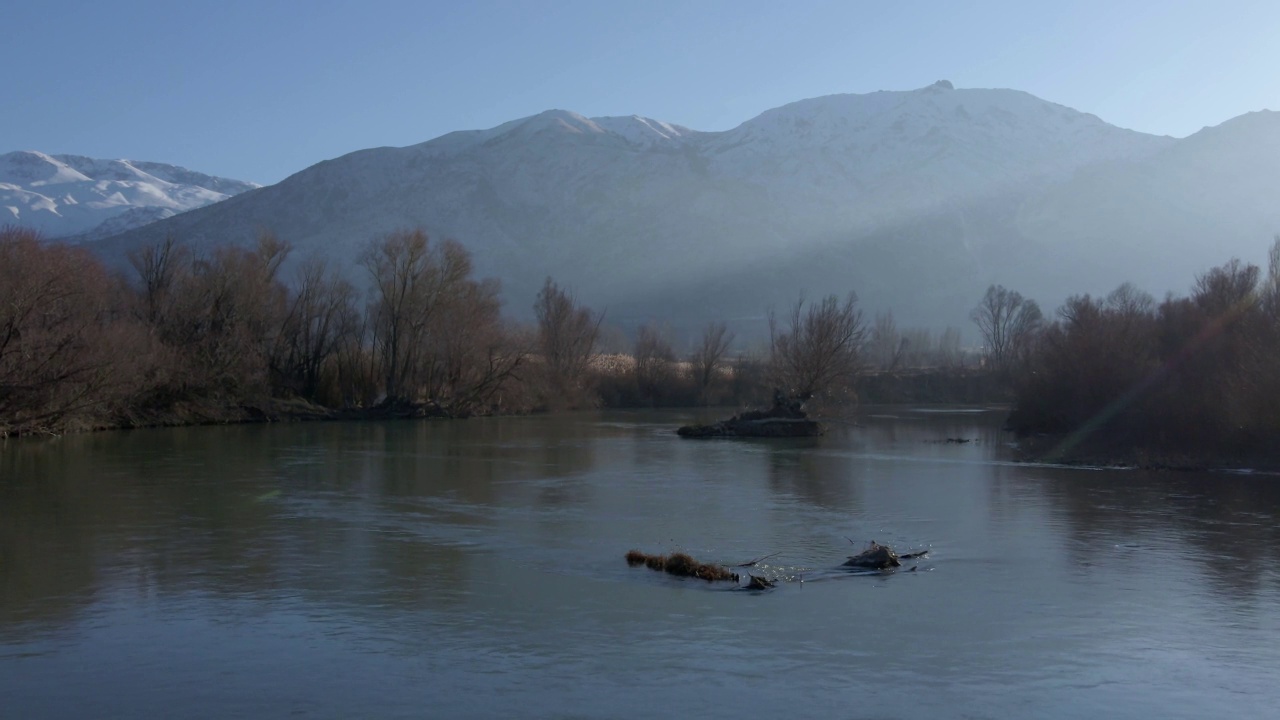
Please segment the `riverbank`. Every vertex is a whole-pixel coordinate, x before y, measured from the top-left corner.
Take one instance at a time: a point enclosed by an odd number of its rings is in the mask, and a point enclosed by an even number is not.
[[[1085,437],[1078,434],[1042,434],[1019,437],[1014,445],[1016,461],[1030,463],[1048,463],[1072,466],[1183,472],[1223,472],[1232,471],[1280,473],[1280,454],[1255,451],[1217,451],[1210,449],[1162,448],[1122,444],[1101,439]]]
[[[65,434],[151,428],[235,425],[239,424],[432,419],[462,419],[471,416],[450,414],[435,403],[384,403],[366,408],[331,409],[299,398],[267,398],[235,405],[190,399],[173,403],[161,409],[123,413],[91,421],[78,419],[60,426],[56,432],[29,433],[24,436],[55,436]],[[1280,473],[1280,455],[1262,452],[1218,452],[1208,449],[1187,450],[1136,446],[1078,434],[1037,434],[1018,437],[1012,444],[1014,460],[1024,463],[1046,463],[1069,466],[1180,472],[1240,472]],[[904,376],[874,376],[867,384],[882,388],[910,389],[912,380],[920,383],[915,388],[954,390],[989,388],[982,376],[939,378],[938,374],[914,373]],[[972,406],[968,403],[909,401],[864,403],[860,412],[881,412],[887,408],[923,405]],[[600,406],[604,410],[632,410],[645,408]],[[733,412],[735,406],[722,406],[726,412]],[[543,411],[535,414],[551,416],[557,413]],[[530,413],[499,413],[510,415],[526,415]]]
[[[435,403],[384,403],[367,408],[329,408],[298,398],[268,398],[257,401],[234,404],[226,404],[203,400],[185,400],[173,403],[161,409],[137,409],[95,418],[75,417],[41,432],[11,433],[9,437],[57,436],[67,434],[151,428],[211,426],[243,424],[439,418],[443,419],[468,417],[452,415]]]

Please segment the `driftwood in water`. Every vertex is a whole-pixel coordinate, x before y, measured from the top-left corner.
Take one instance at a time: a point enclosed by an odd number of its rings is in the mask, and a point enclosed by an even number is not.
[[[885,569],[899,567],[901,564],[898,555],[890,548],[872,541],[869,547],[857,555],[849,556],[843,567],[849,567],[871,569]]]
[[[683,553],[675,553],[669,556],[647,554],[637,550],[631,550],[625,555],[629,566],[645,565],[651,569],[682,577],[692,577],[709,581],[739,581],[739,575],[722,566],[702,563]]]
[[[775,390],[774,405],[766,410],[745,411],[730,418],[710,425],[683,426],[677,430],[677,434],[686,438],[780,437],[816,437],[825,434],[822,424],[808,418],[803,408],[805,398],[790,398]]]
[[[740,582],[742,577],[725,566],[703,563],[681,552],[668,555],[652,555],[636,550],[630,550],[625,556],[628,564],[633,567],[643,565],[655,570],[682,577],[691,577],[711,581],[727,581]],[[891,547],[872,541],[868,547],[856,555],[850,556],[840,567],[856,570],[888,570],[902,566],[901,561],[921,558],[930,553],[928,549],[898,555]],[[748,583],[739,589],[761,591],[776,588],[776,581],[747,572]],[[735,567],[753,567],[764,560],[780,553],[774,553],[744,563]],[[907,571],[915,571],[918,567],[912,567]]]
[[[921,551],[899,555],[889,547],[872,541],[867,549],[857,555],[851,556],[841,567],[883,570],[902,566],[900,560],[920,558],[928,554],[928,550]]]

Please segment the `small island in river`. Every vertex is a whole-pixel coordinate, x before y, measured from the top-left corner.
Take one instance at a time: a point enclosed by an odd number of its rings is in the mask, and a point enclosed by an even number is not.
[[[825,428],[818,422],[809,418],[802,406],[807,398],[788,397],[775,390],[773,405],[770,409],[745,411],[725,420],[708,425],[693,425],[680,427],[676,432],[680,437],[697,439],[712,438],[777,438],[816,437],[824,434]]]

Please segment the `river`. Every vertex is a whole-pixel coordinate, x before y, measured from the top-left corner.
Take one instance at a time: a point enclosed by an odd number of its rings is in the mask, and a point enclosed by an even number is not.
[[[1014,464],[999,413],[875,407],[818,441],[685,441],[671,429],[705,414],[646,412],[444,421],[257,425],[116,432],[0,443],[0,717],[8,719],[557,717],[1140,718],[1272,718],[1280,701],[1280,477],[1242,473],[1159,473]],[[776,553],[751,571],[780,580],[777,588],[760,594],[626,566],[622,557],[631,548],[733,564]],[[834,569],[857,548],[850,541],[932,551],[893,573],[854,576]]]

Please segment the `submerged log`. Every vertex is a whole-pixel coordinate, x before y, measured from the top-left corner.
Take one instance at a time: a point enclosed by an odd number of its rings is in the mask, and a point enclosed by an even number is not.
[[[901,566],[900,558],[891,548],[872,541],[869,547],[857,555],[849,556],[847,561],[841,567],[884,570]]]
[[[730,438],[741,437],[774,438],[817,437],[823,435],[825,430],[821,424],[808,418],[803,408],[804,398],[791,398],[775,390],[774,404],[770,409],[745,411],[725,420],[709,425],[694,425],[681,427],[676,431],[679,436],[687,438]]]
[[[739,575],[722,566],[702,563],[683,553],[675,553],[669,556],[647,554],[637,550],[631,550],[625,555],[629,566],[645,565],[651,569],[682,577],[692,577],[708,581],[739,581]]]
[[[709,581],[727,581],[740,582],[742,577],[725,566],[703,563],[683,553],[674,553],[670,555],[651,555],[638,550],[630,550],[625,557],[628,565],[633,567],[643,565],[653,570],[681,577],[691,577]],[[872,541],[863,551],[848,558],[840,567],[852,570],[889,570],[903,566],[901,560],[922,558],[930,553],[928,549],[898,555],[891,547]],[[775,588],[777,581],[747,572],[747,583],[738,589],[761,591]],[[774,553],[742,564],[736,567],[752,567]],[[916,571],[919,566],[912,566],[908,571]]]

